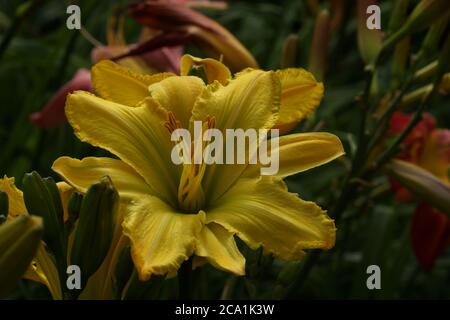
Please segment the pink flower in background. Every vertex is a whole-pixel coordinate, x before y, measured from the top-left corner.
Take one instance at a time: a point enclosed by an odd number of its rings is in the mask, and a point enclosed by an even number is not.
[[[91,83],[91,75],[89,70],[85,69],[79,69],[75,74],[73,78],[61,88],[57,92],[44,107],[42,111],[31,114],[30,119],[33,124],[42,128],[48,128],[57,126],[66,121],[66,118],[64,108],[66,97],[71,92],[78,90],[93,91]]]
[[[137,43],[131,44],[126,43],[123,31],[124,16],[120,13],[119,15],[113,15],[110,20],[107,29],[107,44],[103,45],[99,44],[94,47],[91,53],[91,59],[94,64],[104,59],[110,59],[114,60],[118,63],[141,73],[170,72],[179,73],[180,67],[179,62],[183,52],[183,45],[187,40],[187,36],[174,32],[163,32],[156,28],[151,28],[143,27],[141,34]],[[40,112],[33,113],[30,117],[31,122],[36,126],[42,128],[47,128],[56,127],[66,122],[64,109],[66,96],[74,91],[78,90],[93,91],[90,78],[90,71],[86,69],[79,69],[71,80],[62,87],[57,92],[43,108]],[[168,0],[166,1],[154,1],[160,3],[167,3],[171,6],[192,7],[206,7],[218,9],[223,9],[227,6],[224,2]]]
[[[180,68],[179,62],[183,53],[184,45],[187,41],[195,40],[190,33],[183,29],[179,30],[180,25],[190,24],[199,26],[203,30],[211,29],[210,40],[217,47],[225,53],[225,60],[237,53],[240,58],[235,60],[242,68],[247,66],[255,67],[256,63],[250,53],[232,36],[222,27],[212,20],[189,8],[199,8],[203,7],[222,10],[226,8],[226,3],[222,1],[197,1],[175,0],[162,0],[158,1],[150,1],[145,4],[139,3],[132,5],[132,17],[146,21],[156,18],[157,24],[143,27],[137,43],[127,44],[124,35],[124,16],[121,12],[111,17],[107,29],[107,45],[97,44],[91,52],[91,59],[94,64],[105,59],[110,59],[139,73],[172,72],[179,74]],[[66,95],[76,90],[92,91],[89,71],[85,69],[80,69],[71,80],[60,89],[50,100],[40,112],[33,113],[30,117],[31,122],[35,125],[42,128],[49,128],[59,126],[66,121],[64,110]],[[161,17],[167,17],[166,24],[160,25]],[[201,35],[207,31],[200,31]],[[145,10],[149,8],[153,9],[151,11]]]
[[[41,111],[31,114],[30,119],[33,124],[41,128],[47,128],[56,127],[66,122],[66,117],[64,111],[66,96],[74,91],[78,90],[93,91],[91,80],[90,70],[84,69],[79,69],[71,80],[61,88],[57,92],[44,107]],[[118,63],[137,71],[146,73],[161,72],[170,72],[179,73],[179,63],[183,50],[183,46],[179,45],[173,46],[164,46],[165,43],[156,37],[157,43],[154,44],[154,49],[132,57],[125,57],[122,59],[116,59]],[[121,31],[112,36],[111,44],[94,47],[91,53],[91,59],[94,64],[105,59],[110,59],[128,52],[133,49],[139,44],[126,45],[124,41],[117,40],[122,37]]]
[[[160,30],[164,33],[169,33],[176,32],[184,35],[209,57],[223,61],[231,71],[239,71],[249,67],[252,68],[258,68],[258,64],[254,57],[240,41],[224,27],[212,19],[201,13],[192,9],[193,3],[188,2],[184,3],[168,3],[164,1],[145,1],[130,4],[128,7],[128,13],[136,22],[153,30]],[[202,4],[213,4],[216,2],[204,1],[196,1],[195,6]]]

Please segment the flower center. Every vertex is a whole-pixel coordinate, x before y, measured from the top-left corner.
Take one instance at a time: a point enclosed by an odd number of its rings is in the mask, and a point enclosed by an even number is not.
[[[192,141],[190,146],[185,147],[190,148],[191,160],[187,163],[183,163],[183,168],[178,189],[178,204],[183,211],[187,213],[196,213],[205,205],[205,193],[202,186],[202,180],[204,176],[206,168],[206,163],[201,159],[194,158],[199,155],[201,156],[207,142],[203,138],[203,134],[206,130],[214,128],[215,124],[215,117],[208,117],[207,121],[203,122],[202,133],[196,140]],[[181,128],[180,122],[175,117],[173,113],[169,111],[165,126],[168,130],[171,133],[177,129]],[[183,137],[180,137],[176,143],[188,143],[187,141],[183,141]]]

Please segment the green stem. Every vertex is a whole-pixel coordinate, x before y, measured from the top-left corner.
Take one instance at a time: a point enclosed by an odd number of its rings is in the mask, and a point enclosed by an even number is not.
[[[358,146],[355,156],[352,161],[352,168],[344,183],[342,191],[330,215],[335,219],[335,223],[338,224],[339,220],[349,204],[356,189],[356,184],[352,182],[354,178],[360,178],[365,179],[371,176],[375,172],[388,160],[397,153],[397,148],[403,140],[420,120],[426,105],[438,90],[438,88],[442,76],[448,68],[448,64],[447,53],[450,49],[450,35],[448,35],[439,60],[438,70],[440,70],[437,75],[434,83],[432,92],[425,98],[405,130],[399,135],[392,146],[382,154],[373,167],[369,171],[361,170],[366,163],[371,150],[367,145],[366,142],[368,135],[366,132],[367,121],[366,116],[366,111],[370,112],[373,108],[370,105],[370,90],[372,85],[373,77],[377,68],[381,63],[387,52],[397,40],[391,37],[385,44],[379,54],[373,66],[368,69],[371,72],[366,84],[364,92],[359,100],[363,107],[358,135]],[[294,288],[299,288],[304,284],[311,269],[319,260],[321,251],[313,251],[305,260],[301,267],[302,268],[289,291],[291,297]],[[388,120],[395,109],[403,94],[399,94],[390,105],[386,113],[382,116],[383,120]],[[410,77],[412,78],[417,64],[417,60],[413,67]],[[410,78],[400,92],[406,91]],[[374,147],[374,143],[368,146]]]
[[[357,101],[361,107],[360,114],[360,122],[358,132],[358,145],[355,155],[352,160],[351,170],[344,182],[342,191],[331,212],[330,216],[334,218],[337,225],[349,203],[353,194],[356,189],[356,185],[352,183],[352,179],[357,176],[365,161],[365,157],[367,154],[367,145],[366,141],[368,137],[366,133],[367,117],[367,113],[372,109],[369,104],[370,92],[374,78],[375,72],[380,60],[378,58],[374,65],[367,67],[367,81],[363,93]],[[291,298],[295,288],[301,288],[304,284],[312,268],[320,260],[321,251],[315,250],[308,255],[305,260],[297,277],[294,279],[293,284],[288,292],[288,296]]]
[[[401,102],[403,97],[410,86],[419,62],[420,61],[416,61],[412,66],[410,71],[406,79],[398,92],[395,96],[390,102],[385,111],[381,116],[378,122],[377,127],[374,132],[373,137],[369,143],[368,150],[372,150],[377,144],[383,136],[383,134],[389,125],[389,120],[394,112],[397,110],[398,106]]]
[[[301,266],[300,272],[294,280],[292,285],[288,291],[287,296],[288,300],[289,299],[299,298],[294,294],[303,287],[310,272],[313,267],[318,261],[322,251],[316,250],[308,254]]]
[[[335,219],[335,223],[337,224],[341,218],[343,213],[349,204],[352,196],[355,193],[356,185],[351,181],[353,173],[351,172],[344,183],[344,188],[333,209],[331,212],[330,216]],[[304,263],[301,265],[301,269],[298,275],[294,280],[292,285],[288,293],[288,297],[294,298],[293,294],[295,294],[294,289],[298,289],[302,287],[305,283],[308,276],[313,267],[320,260],[321,251],[315,250],[310,253],[305,259]]]

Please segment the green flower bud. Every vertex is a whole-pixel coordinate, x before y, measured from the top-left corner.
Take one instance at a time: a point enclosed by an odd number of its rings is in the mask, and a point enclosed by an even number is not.
[[[396,45],[392,62],[391,69],[392,72],[391,77],[391,88],[393,89],[398,88],[401,84],[406,72],[406,70],[410,55],[411,44],[410,43],[410,39],[409,37],[402,40]]]
[[[82,281],[83,287],[91,275],[99,268],[107,254],[111,245],[115,224],[115,218],[119,202],[119,196],[109,177],[103,177],[100,182],[92,185],[88,190],[82,202],[77,226],[75,231],[71,255],[70,263],[80,266],[82,273]]]
[[[438,62],[437,60],[432,62],[424,67],[418,70],[414,75],[413,79],[413,83],[419,83],[430,78],[436,71],[438,66]]]
[[[360,54],[363,60],[367,64],[373,63],[379,52],[381,48],[382,39],[382,35],[380,30],[376,29],[368,29],[366,24],[367,20],[367,15],[366,11],[368,6],[377,4],[377,1],[373,0],[358,0],[357,3],[357,34],[358,46]]]
[[[68,204],[68,219],[66,223],[65,228],[66,238],[69,238],[68,237],[72,231],[74,225],[79,216],[83,199],[83,195],[81,193],[74,191],[70,197]]]
[[[44,240],[49,248],[55,255],[58,261],[65,261],[66,257],[65,250],[65,242],[63,236],[63,209],[58,189],[53,179],[49,178],[44,180],[37,172],[31,172],[33,173],[26,174],[23,179],[23,185],[24,201],[28,211],[31,214],[37,215],[43,218],[45,230],[44,231]]]
[[[281,61],[281,69],[285,68],[294,67],[296,63],[297,52],[298,42],[299,40],[297,35],[295,34],[290,34],[286,39],[283,46],[283,51]]]
[[[415,8],[403,26],[390,36],[384,43],[378,58],[380,60],[403,38],[415,32],[425,29],[436,21],[441,17],[447,15],[450,9],[447,0],[422,0]]]
[[[319,81],[323,79],[325,73],[326,67],[326,58],[329,44],[330,28],[330,16],[328,10],[321,10],[317,16],[315,24],[310,53],[308,69],[310,70]]]
[[[118,298],[122,298],[122,292],[133,273],[134,267],[130,252],[131,250],[130,246],[125,246],[121,251],[118,258],[115,270],[115,281],[116,279],[115,287],[118,297]]]
[[[26,271],[35,255],[39,245],[43,232],[42,218],[25,215],[21,215],[11,221],[0,226],[0,299],[9,294],[15,287],[20,279]]]
[[[413,193],[422,198],[428,203],[436,208],[450,217],[450,186],[445,183],[426,170],[418,166],[411,163],[399,160],[393,160],[387,167],[390,173],[396,180]]]
[[[68,211],[69,221],[70,219],[73,223],[74,222],[78,219],[81,209],[83,199],[83,195],[81,193],[77,192],[73,192],[71,196],[70,197],[68,204]]]
[[[423,86],[405,95],[404,96],[401,101],[400,108],[405,108],[414,104],[415,103],[419,103],[425,99],[432,91],[433,90],[433,86],[432,84],[428,84],[428,85]]]
[[[418,54],[417,59],[421,59],[425,57],[429,57],[437,50],[438,46],[443,34],[446,30],[448,23],[450,15],[448,14],[440,18],[437,22],[433,24],[428,31],[426,36],[423,42],[420,50]]]
[[[398,0],[396,1],[395,2],[394,7],[391,14],[388,26],[388,30],[389,34],[391,34],[399,29],[404,22],[405,21],[409,3],[409,0]]]

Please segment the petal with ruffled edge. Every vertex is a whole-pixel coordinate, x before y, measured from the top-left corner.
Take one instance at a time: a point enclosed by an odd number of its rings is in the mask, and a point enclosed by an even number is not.
[[[246,130],[251,128],[256,129],[273,127],[277,120],[281,87],[278,79],[273,72],[267,72],[259,70],[247,70],[240,73],[224,87],[217,82],[207,86],[207,89],[202,92],[194,106],[192,120],[206,121],[208,117],[215,117],[215,128],[220,130],[224,136],[224,149],[227,143],[225,133],[227,129],[239,129]],[[207,167],[203,182],[204,188],[208,193],[208,201],[212,201],[224,193],[238,178],[245,168],[247,164],[212,164]],[[222,153],[225,159],[225,149]]]
[[[291,134],[277,138],[279,147],[269,150],[269,155],[273,157],[275,152],[278,152],[279,162],[279,170],[274,176],[282,178],[325,164],[345,154],[342,144],[339,138],[333,134],[322,132],[316,132],[312,133],[307,133]],[[243,173],[243,177],[256,177],[260,175],[261,164],[250,164]]]
[[[295,127],[297,123],[301,121],[315,110],[320,103],[324,92],[324,87],[322,83],[317,82],[313,75],[304,69],[298,68],[290,68],[276,71],[276,73],[281,82],[282,91],[281,96],[281,103],[278,122],[276,128],[280,129],[281,133],[285,133]]]
[[[134,106],[149,95],[148,86],[175,75],[171,73],[159,73],[152,75],[145,75],[136,73],[109,60],[102,60],[92,68],[92,78],[94,89],[99,96],[107,100],[129,106]]]
[[[212,264],[216,268],[239,275],[245,275],[245,259],[238,249],[232,233],[228,231],[220,225],[215,223],[210,223],[203,228],[198,240],[197,247],[195,253],[197,256],[206,258],[208,262]]]
[[[167,116],[167,112],[149,97],[144,100],[144,104],[134,108],[130,108],[123,105],[108,101],[82,91],[78,91],[68,97],[66,105],[66,112],[68,119],[76,134],[81,140],[110,151],[135,170],[145,180],[152,190],[167,201],[175,203],[179,178],[181,169],[173,164],[171,157],[171,151],[173,144],[170,140],[170,134],[164,126]]]
[[[5,192],[8,196],[8,202],[9,206],[8,211],[8,219],[14,218],[20,214],[27,214],[27,210],[24,203],[22,191],[18,189],[15,185],[15,178],[9,178],[5,176],[3,179],[0,179],[0,191]]]
[[[215,222],[221,225],[231,232],[235,233],[252,248],[255,249],[262,245],[265,251],[271,253],[285,260],[299,260],[304,254],[303,249],[331,249],[335,243],[336,229],[334,223],[319,206],[312,202],[302,200],[295,194],[288,192],[282,180],[268,177],[263,177],[259,179],[240,179],[224,196],[217,200],[207,214],[207,223]]]
[[[87,189],[94,183],[98,182],[103,176],[109,176],[122,199],[129,200],[138,198],[143,195],[152,195],[154,193],[141,176],[132,168],[124,162],[120,160],[109,158],[104,158],[88,157],[81,160],[68,157],[60,157],[53,164],[52,169],[56,172],[73,187],[83,193],[87,192]]]
[[[202,210],[197,214],[184,214],[178,212],[157,197],[148,196],[140,199],[130,206],[123,223],[123,232],[131,240],[131,249],[132,257],[138,272],[139,278],[143,281],[148,280],[152,274],[159,275],[163,275],[172,274],[178,270],[182,263],[190,257],[194,252],[198,237],[204,224],[205,214]]]
[[[197,67],[201,66],[205,72],[207,79],[207,84],[213,83],[215,80],[224,85],[226,85],[232,76],[230,71],[224,64],[217,60],[209,58],[203,59],[191,56],[192,55],[184,55],[181,60],[181,76],[188,75],[191,69]]]

